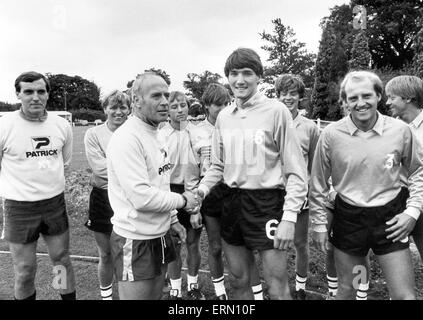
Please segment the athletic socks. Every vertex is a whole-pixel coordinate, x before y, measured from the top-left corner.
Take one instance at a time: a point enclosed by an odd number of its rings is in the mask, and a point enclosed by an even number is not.
[[[252,287],[253,294],[254,296],[254,300],[263,300],[263,290],[261,282],[260,284],[253,286]]]
[[[212,280],[214,287],[217,298],[218,297],[222,295],[226,295],[226,290],[224,284],[224,276],[221,277],[216,279],[212,279]]]
[[[359,286],[358,290],[356,292],[356,300],[367,300],[367,293],[369,289],[369,282],[365,283],[360,283]]]
[[[76,291],[74,291],[74,292],[66,294],[60,294],[63,301],[64,300],[76,300]]]
[[[331,277],[327,275],[328,287],[328,289],[329,295],[334,296],[336,296],[338,287],[338,278],[336,277]]]
[[[180,279],[170,279],[171,288],[170,293],[171,296],[175,296],[181,298],[182,298],[182,278],[178,278]]]
[[[306,286],[307,276],[305,277],[300,276],[297,272],[296,275],[296,286],[295,284],[296,291],[303,290],[305,290]]]
[[[194,276],[189,276],[191,275],[187,274],[187,283],[188,291],[191,291],[193,289],[198,289],[198,275]]]
[[[104,287],[100,286],[100,288],[101,296],[102,300],[112,300],[112,293],[113,295],[112,288],[113,284],[109,284],[111,285]]]
[[[18,298],[14,297],[14,300],[23,300],[21,301],[26,300],[36,300],[36,291],[34,291],[34,293],[26,298],[22,299],[16,299]]]

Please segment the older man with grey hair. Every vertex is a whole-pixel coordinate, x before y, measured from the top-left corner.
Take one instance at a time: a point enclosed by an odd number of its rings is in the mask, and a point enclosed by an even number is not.
[[[186,238],[186,232],[177,219],[176,210],[183,208],[190,213],[198,210],[198,204],[191,193],[178,194],[170,191],[170,171],[171,167],[165,141],[161,140],[158,134],[158,123],[167,120],[169,109],[169,95],[168,86],[163,78],[153,73],[145,73],[138,77],[133,85],[133,114],[112,136],[107,151],[107,162],[109,182],[108,191],[111,206],[114,212],[112,220],[113,228],[111,236],[111,247],[115,273],[119,286],[120,299],[143,300],[160,299],[166,271],[167,264],[175,259],[174,246],[168,232],[171,227],[184,242]]]

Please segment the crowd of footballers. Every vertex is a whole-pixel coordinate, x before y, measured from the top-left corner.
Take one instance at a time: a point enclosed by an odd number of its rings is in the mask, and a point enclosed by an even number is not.
[[[340,84],[340,104],[344,117],[320,131],[315,122],[299,114],[299,106],[306,92],[301,77],[291,74],[280,75],[275,84],[276,98],[270,99],[258,90],[263,73],[263,65],[257,53],[250,48],[237,48],[227,59],[223,69],[231,90],[218,83],[210,84],[203,93],[201,104],[192,105],[184,93],[172,90],[160,75],[149,72],[139,75],[128,92],[113,91],[101,99],[107,122],[87,130],[84,139],[86,157],[92,172],[88,214],[85,226],[93,232],[99,253],[98,278],[101,299],[112,300],[113,282],[117,282],[119,300],[162,300],[164,285],[170,286],[168,298],[172,300],[205,300],[198,278],[201,259],[200,238],[204,226],[208,242],[208,265],[217,300],[263,300],[263,286],[268,299],[307,300],[306,288],[309,263],[309,240],[326,254],[326,273],[328,284],[328,299],[367,299],[370,271],[369,254],[371,249],[382,269],[391,300],[416,299],[414,271],[409,242],[413,241],[422,257],[423,251],[423,112],[423,80],[414,76],[397,76],[384,85],[374,72],[363,70],[349,71]],[[45,241],[52,264],[65,268],[65,285],[58,290],[63,300],[76,300],[75,277],[70,257],[68,221],[64,194],[65,170],[72,157],[72,126],[65,120],[46,111],[50,88],[49,80],[39,72],[24,72],[15,80],[15,89],[21,108],[0,118],[0,195],[3,199],[3,223],[2,238],[8,242],[14,267],[14,299],[35,301],[36,249],[40,233]],[[295,287],[292,291],[288,285],[287,250],[295,247]],[[186,245],[187,291],[183,296],[181,248]],[[386,94],[390,116],[381,114],[376,108]],[[202,121],[188,121],[189,112],[196,120],[202,109],[206,113]],[[223,254],[227,264],[230,284],[225,284]],[[357,265],[365,272],[357,282]],[[256,263],[256,255],[261,259],[261,273]]]

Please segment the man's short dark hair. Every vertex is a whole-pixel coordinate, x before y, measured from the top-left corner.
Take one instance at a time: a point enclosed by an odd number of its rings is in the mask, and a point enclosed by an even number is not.
[[[50,92],[50,84],[48,79],[42,74],[37,72],[31,71],[27,72],[25,72],[18,76],[16,80],[15,81],[15,88],[16,92],[20,92],[21,88],[20,83],[23,82],[27,82],[31,83],[41,79],[43,79],[46,85],[46,88],[47,92]]]
[[[305,86],[300,76],[295,75],[291,74],[283,74],[276,79],[275,86],[276,95],[279,99],[281,93],[285,93],[289,90],[297,90],[298,93],[300,98],[304,97],[305,90]]]
[[[226,104],[230,102],[231,100],[228,90],[222,85],[218,83],[212,83],[207,86],[207,87],[202,96],[202,101],[205,106],[209,106],[213,104],[221,106]]]
[[[224,72],[226,77],[228,77],[231,70],[235,69],[250,68],[255,72],[257,76],[262,77],[263,75],[263,66],[260,58],[258,54],[254,50],[247,48],[238,48],[228,57],[224,68]]]
[[[191,105],[190,106],[188,111],[188,115],[193,117],[195,118],[199,116],[200,115],[205,115],[206,113],[203,107],[200,103],[196,102],[195,102]]]

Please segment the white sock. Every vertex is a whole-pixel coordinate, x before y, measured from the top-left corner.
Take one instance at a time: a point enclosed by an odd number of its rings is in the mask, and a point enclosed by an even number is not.
[[[214,286],[215,292],[218,297],[224,294],[225,296],[226,294],[226,290],[224,284],[224,276],[221,277],[216,279],[212,279],[212,281]]]
[[[178,278],[180,279],[170,279],[171,288],[170,295],[173,296],[182,297],[182,289],[181,291],[182,283],[182,278]]]
[[[102,300],[113,300],[112,297],[113,291],[112,293],[112,288],[113,284],[109,284],[111,285],[104,287],[100,286],[100,291]]]
[[[338,278],[336,277],[331,277],[327,275],[328,287],[328,289],[329,295],[336,296],[338,287]]]
[[[188,291],[190,291],[194,289],[198,289],[198,274],[195,276],[190,276],[188,273],[187,275],[187,281]]]
[[[356,292],[356,300],[367,300],[367,292],[369,288],[369,282],[365,283],[360,283],[359,286],[358,290]]]
[[[305,290],[306,286],[307,277],[301,277],[297,272],[296,274],[296,291],[303,290]]]
[[[252,285],[252,289],[254,296],[254,300],[263,300],[263,290],[261,282],[260,284],[253,286]]]

